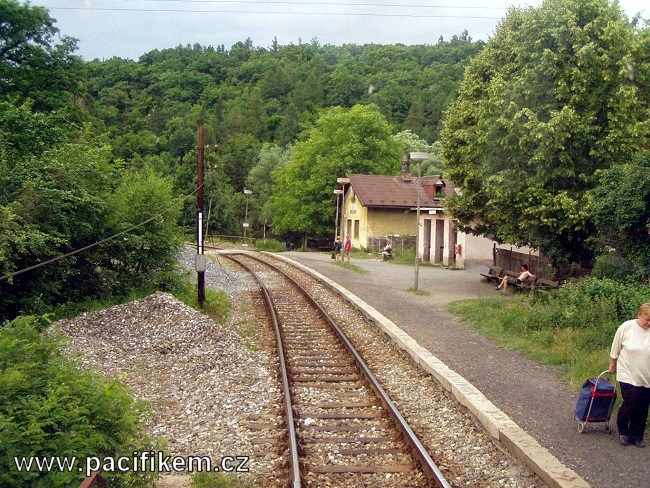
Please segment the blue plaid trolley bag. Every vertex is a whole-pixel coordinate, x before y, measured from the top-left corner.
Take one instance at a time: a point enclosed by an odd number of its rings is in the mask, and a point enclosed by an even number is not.
[[[578,422],[578,431],[582,434],[585,430],[587,423],[605,423],[605,429],[608,433],[611,432],[609,421],[616,398],[616,384],[602,377],[608,373],[607,369],[596,378],[587,379],[581,388],[575,411],[575,418]]]

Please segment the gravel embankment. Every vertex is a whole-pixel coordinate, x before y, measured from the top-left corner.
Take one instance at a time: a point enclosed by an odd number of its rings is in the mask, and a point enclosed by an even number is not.
[[[168,439],[168,451],[178,455],[209,455],[217,464],[223,456],[250,455],[251,481],[262,481],[265,487],[279,483],[274,473],[280,471],[281,456],[255,456],[254,438],[261,434],[252,421],[265,414],[269,425],[282,422],[276,416],[276,405],[280,402],[281,394],[273,373],[274,358],[265,353],[251,351],[236,333],[217,325],[211,320],[165,293],[157,293],[144,299],[57,322],[54,327],[70,337],[69,350],[82,354],[82,368],[96,368],[108,377],[119,377],[132,391],[136,398],[150,402],[153,415],[147,426],[149,433]]]

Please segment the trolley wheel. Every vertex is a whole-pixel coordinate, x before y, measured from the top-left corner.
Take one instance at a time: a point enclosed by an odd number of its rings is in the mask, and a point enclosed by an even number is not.
[[[578,432],[580,433],[584,433],[585,428],[586,424],[586,422],[579,422],[578,425]]]

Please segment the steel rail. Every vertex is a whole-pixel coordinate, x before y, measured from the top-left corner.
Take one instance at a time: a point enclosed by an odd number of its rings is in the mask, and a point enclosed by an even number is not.
[[[285,407],[285,411],[287,418],[287,424],[289,447],[290,452],[289,465],[290,486],[293,488],[301,488],[301,479],[298,452],[297,436],[295,426],[292,401],[291,397],[283,342],[274,302],[271,298],[267,288],[261,280],[253,270],[245,264],[229,255],[224,253],[224,256],[236,263],[250,273],[260,288],[264,296],[264,300],[265,306],[273,324],[276,337],[277,347],[279,357],[280,369],[284,393]]]
[[[319,312],[323,318],[332,328],[342,343],[355,360],[357,366],[365,377],[383,405],[392,417],[406,442],[409,446],[426,477],[440,488],[452,488],[417,436],[413,431],[363,359],[339,326],[310,294],[307,290],[288,274],[271,263],[250,254],[240,253],[231,254],[244,256],[266,265],[286,278],[294,287],[300,291]],[[244,265],[235,259],[231,258],[232,260]]]

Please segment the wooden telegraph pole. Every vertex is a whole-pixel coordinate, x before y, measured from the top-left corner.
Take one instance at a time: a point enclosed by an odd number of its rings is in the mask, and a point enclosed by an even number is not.
[[[205,277],[206,261],[204,253],[203,219],[204,203],[204,131],[203,122],[198,122],[198,153],[197,204],[197,217],[196,221],[197,231],[197,254],[195,264],[197,275],[198,301],[201,308],[204,308],[205,296]]]

